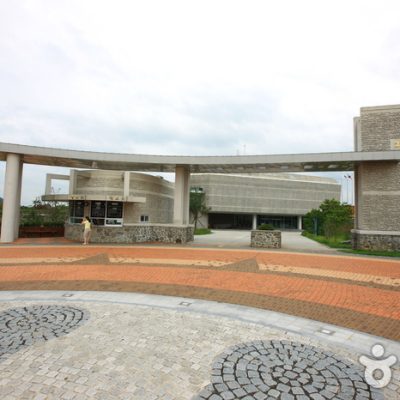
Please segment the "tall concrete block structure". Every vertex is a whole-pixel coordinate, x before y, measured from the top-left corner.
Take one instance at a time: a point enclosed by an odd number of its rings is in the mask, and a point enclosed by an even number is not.
[[[355,185],[356,205],[355,228],[353,232],[353,247],[359,249],[394,250],[400,250],[400,163],[396,161],[370,161],[355,165]],[[362,152],[400,150],[400,105],[393,106],[369,107],[360,108],[360,117],[355,119],[355,151]]]

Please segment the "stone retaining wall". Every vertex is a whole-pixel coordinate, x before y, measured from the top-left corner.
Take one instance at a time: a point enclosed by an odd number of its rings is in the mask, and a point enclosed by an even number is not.
[[[274,248],[281,248],[281,231],[263,230],[251,230],[251,247]]]
[[[352,231],[352,249],[368,250],[389,251],[400,251],[400,235],[381,234],[367,233],[360,233],[356,231]]]
[[[194,240],[194,229],[193,225],[182,225],[184,226],[165,224],[135,224],[116,227],[94,226],[92,229],[91,243],[140,243],[149,242],[172,243],[186,243]],[[83,228],[81,225],[65,224],[65,239],[83,241]]]

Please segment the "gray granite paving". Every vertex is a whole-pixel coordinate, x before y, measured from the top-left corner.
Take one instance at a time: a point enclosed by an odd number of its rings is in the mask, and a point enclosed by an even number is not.
[[[398,344],[368,335],[324,325],[325,329],[334,330],[328,335],[321,334],[317,322],[295,318],[266,311],[197,300],[135,294],[121,294],[85,292],[68,293],[58,292],[0,292],[0,398],[5,400],[28,399],[135,399],[145,400],[232,399],[260,400],[267,399],[400,399],[400,370],[398,362],[392,369],[393,375],[390,384],[382,389],[375,389],[365,383],[362,365],[357,361],[360,355],[368,355],[371,343],[381,342],[388,353],[398,354]],[[282,318],[287,329],[281,328]],[[355,343],[354,337],[364,339]],[[296,329],[289,329],[292,323]]]
[[[271,397],[293,399],[303,396],[323,400],[336,398],[349,399],[384,399],[382,391],[367,385],[365,381],[363,368],[351,361],[341,357],[331,351],[324,350],[305,344],[281,339],[266,341],[254,341],[233,346],[217,357],[214,361],[211,372],[211,383],[204,388],[195,399],[200,400],[209,399],[216,394],[224,399],[264,399]]]
[[[35,305],[26,307],[12,308],[0,312],[0,358],[8,353],[13,353],[19,350],[24,346],[29,346],[37,342],[45,341],[68,334],[89,319],[89,314],[87,310],[69,306],[53,305]]]

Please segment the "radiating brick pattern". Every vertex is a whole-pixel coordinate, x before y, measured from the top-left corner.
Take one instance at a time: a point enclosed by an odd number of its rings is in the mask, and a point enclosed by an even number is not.
[[[66,335],[77,328],[89,319],[89,315],[88,311],[77,307],[54,305],[34,305],[27,307],[22,307],[5,310],[0,313],[0,358],[5,355],[14,353],[24,347],[40,342]]]
[[[204,388],[193,400],[223,400],[244,399],[248,400],[279,399],[293,400],[302,399],[318,399],[322,400],[335,398],[353,400],[381,399],[382,395],[379,391],[369,386],[364,380],[362,368],[347,360],[342,359],[332,352],[319,349],[309,345],[282,340],[256,341],[235,345],[216,358],[212,366],[211,377],[211,383]]]

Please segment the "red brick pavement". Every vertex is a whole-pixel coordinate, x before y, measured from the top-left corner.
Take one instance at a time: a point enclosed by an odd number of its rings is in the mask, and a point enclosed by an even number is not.
[[[150,285],[155,293],[158,287],[186,288],[185,293],[190,293],[187,288],[193,288],[193,294],[198,289],[231,294],[228,301],[235,302],[235,292],[243,305],[243,295],[254,295],[263,298],[290,303],[295,315],[302,315],[300,311],[301,305],[313,305],[318,308],[357,314],[379,318],[379,323],[388,323],[392,330],[400,326],[400,288],[393,286],[379,286],[357,281],[357,274],[361,274],[395,279],[400,277],[400,261],[383,259],[342,256],[332,256],[247,250],[227,250],[197,249],[170,247],[139,247],[117,246],[113,247],[93,246],[0,246],[0,289],[23,289],[27,283],[34,288],[36,282],[40,289],[46,288],[45,283],[60,282],[69,282],[69,289],[74,282],[120,282]],[[290,267],[311,268],[323,271],[326,276],[300,275],[257,271],[257,263]],[[193,260],[223,261],[233,267],[221,269],[212,266],[200,268],[189,264]],[[159,260],[156,264],[118,264],[109,262],[109,258],[130,259],[146,259]],[[329,271],[335,272],[339,271],[354,274],[354,280],[329,279]],[[162,265],[162,260],[180,260],[180,265]],[[45,265],[40,261],[45,257],[61,259]],[[250,269],[242,266],[251,261],[255,265]],[[72,257],[81,259],[73,262],[66,260]],[[18,259],[24,259],[24,263],[18,263]],[[390,334],[389,337],[396,338],[396,335]],[[113,290],[112,284],[107,290]],[[328,315],[324,320],[330,320]]]

